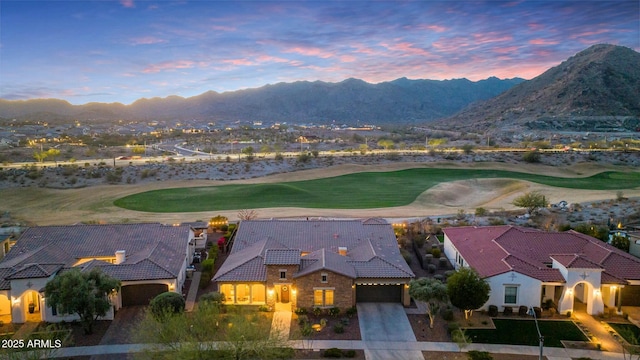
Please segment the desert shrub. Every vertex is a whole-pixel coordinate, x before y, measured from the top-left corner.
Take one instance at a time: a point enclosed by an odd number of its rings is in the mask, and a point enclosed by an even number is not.
[[[435,272],[437,268],[435,264],[429,264],[427,267],[428,272],[432,274],[435,273]]]
[[[460,329],[460,325],[458,323],[454,322],[447,324],[447,330],[449,334],[450,334]]]
[[[440,258],[439,261],[439,266],[441,269],[445,269],[449,267],[449,262],[447,258]]]
[[[450,308],[446,308],[441,311],[442,318],[446,321],[452,321],[454,318],[454,314],[452,309]]]
[[[478,216],[486,216],[488,212],[487,209],[486,209],[482,207],[479,207],[475,209],[475,215]]]
[[[423,248],[426,241],[426,239],[422,236],[417,236],[413,238],[414,243],[418,249],[422,249]]]
[[[431,250],[431,254],[432,254],[434,258],[440,258],[441,254],[441,250],[438,248],[434,248]]]
[[[206,272],[212,272],[214,268],[215,263],[213,259],[207,259],[203,261],[202,260],[201,270],[203,273]]]
[[[342,356],[342,350],[341,350],[337,348],[329,348],[331,349],[326,349],[323,353],[323,357],[328,358],[341,358]]]
[[[346,311],[346,315],[349,317],[351,317],[357,314],[357,308],[354,306],[349,308]]]
[[[295,314],[300,315],[307,314],[307,309],[305,308],[297,308],[294,310]]]
[[[340,313],[340,308],[336,307],[333,307],[328,309],[328,314],[335,317],[336,316]]]
[[[354,358],[356,355],[356,351],[354,350],[345,350],[347,351],[343,351],[343,355],[347,358]]]
[[[322,314],[322,309],[319,307],[314,307],[312,311],[315,316],[318,316]]]
[[[299,315],[298,318],[298,323],[300,326],[304,326],[304,325],[309,323],[309,319],[307,315]]]
[[[523,155],[523,161],[527,162],[528,163],[536,163],[540,162],[540,153],[536,151],[529,151]]]
[[[472,350],[467,353],[467,355],[469,360],[493,360],[493,357],[489,354],[491,353],[484,351],[480,351]]]
[[[350,322],[350,319],[348,317],[344,317],[340,319],[340,323],[345,326],[348,326]]]
[[[434,256],[430,253],[424,255],[424,264],[430,264],[432,261],[433,257]]]
[[[344,325],[340,324],[342,323],[338,323],[333,326],[333,331],[338,334],[344,333]]]
[[[258,307],[258,311],[261,312],[269,312],[269,307],[265,305],[261,305]]]
[[[453,270],[448,270],[444,272],[445,279],[446,278],[448,278],[454,274],[456,272]]]
[[[518,311],[518,315],[523,317],[526,316],[527,316],[528,308],[527,306],[519,306]]]
[[[503,311],[503,315],[508,316],[512,315],[513,313],[513,308],[509,306],[506,306]]]
[[[161,319],[170,314],[176,314],[184,311],[185,301],[181,294],[173,292],[165,292],[158,295],[152,299],[149,305],[151,313],[158,319]]]
[[[400,249],[400,252],[405,261],[408,265],[410,265],[412,261],[412,255],[408,251],[404,249]]]
[[[494,305],[490,305],[488,309],[488,316],[493,317],[499,316],[498,315],[498,307]]]
[[[225,295],[222,293],[214,291],[215,292],[210,292],[201,296],[199,301],[206,302],[211,302],[215,304],[220,305],[225,301]]]

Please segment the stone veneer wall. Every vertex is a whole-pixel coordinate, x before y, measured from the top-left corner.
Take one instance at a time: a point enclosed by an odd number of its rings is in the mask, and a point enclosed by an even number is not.
[[[267,279],[266,286],[271,289],[274,285],[281,284],[293,284],[294,280],[293,275],[298,271],[299,265],[267,265]],[[280,279],[280,270],[286,270],[286,279]]]
[[[343,309],[349,308],[355,305],[355,291],[352,286],[353,284],[353,279],[327,270],[320,270],[298,278],[297,277],[295,285],[298,291],[297,300],[297,307],[302,308],[314,308],[314,288],[334,288],[334,306]],[[327,273],[327,283],[321,282],[321,274]]]

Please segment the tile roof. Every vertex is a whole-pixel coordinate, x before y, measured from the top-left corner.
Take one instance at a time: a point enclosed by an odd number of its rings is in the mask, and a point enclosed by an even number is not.
[[[21,235],[16,244],[0,263],[0,274],[7,274],[1,279],[17,278],[17,276],[34,277],[38,275],[38,269],[32,267],[28,273],[26,269],[19,270],[27,264],[38,264],[42,269],[50,271],[54,265],[62,267],[70,268],[80,259],[99,257],[115,257],[115,251],[124,250],[127,256],[124,263],[116,265],[101,261],[91,261],[81,264],[83,268],[101,267],[104,271],[122,281],[135,280],[171,279],[177,277],[187,256],[187,246],[191,231],[190,225],[175,226],[150,223],[148,224],[121,224],[30,227]]]
[[[379,277],[398,278],[411,278],[415,276],[400,254],[394,232],[390,224],[378,219],[369,219],[364,221],[356,220],[258,220],[242,221],[237,231],[231,253],[214,277],[214,281],[266,281],[266,272],[253,275],[247,272],[257,270],[246,264],[258,258],[265,264],[287,263],[300,264],[299,274],[307,274],[324,268],[350,277],[363,276],[369,278]],[[292,250],[306,254],[294,262]],[[340,247],[347,247],[347,256],[337,255]]]
[[[350,262],[348,257],[332,252],[328,251],[325,249],[321,249],[304,256],[305,261],[304,264],[294,276],[294,278],[301,277],[320,270],[326,270],[352,278],[357,278],[356,270]]]
[[[20,279],[37,278],[46,278],[50,276],[57,271],[62,268],[63,264],[38,264],[32,263],[30,264],[25,264],[19,269],[7,276],[6,280]]]
[[[534,229],[511,226],[490,226],[488,227],[461,227],[444,229],[445,234],[468,264],[484,277],[488,277],[514,270],[542,281],[558,281],[550,279],[562,279],[559,270],[547,268],[553,259],[570,268],[603,269],[602,282],[618,283],[622,280],[640,280],[640,260],[612,246],[592,237],[574,231],[560,232],[547,232]]]
[[[265,249],[264,264],[267,265],[300,265],[300,260],[301,252],[297,249]]]

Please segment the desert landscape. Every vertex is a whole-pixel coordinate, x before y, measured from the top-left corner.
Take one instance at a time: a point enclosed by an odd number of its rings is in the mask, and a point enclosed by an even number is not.
[[[635,166],[610,165],[613,161],[602,154],[598,162],[581,162],[567,166],[563,154],[547,156],[542,164],[531,164],[518,161],[513,158],[506,161],[502,153],[499,161],[475,161],[462,159],[456,163],[435,157],[411,158],[405,157],[398,161],[360,157],[331,158],[333,165],[326,165],[326,159],[319,158],[301,169],[293,160],[280,162],[266,160],[253,162],[248,168],[245,163],[228,163],[204,162],[156,165],[142,165],[159,168],[155,176],[139,180],[132,184],[104,184],[104,180],[78,188],[63,188],[64,180],[58,179],[58,183],[49,180],[50,187],[28,186],[24,187],[6,186],[0,192],[3,213],[8,211],[12,219],[38,225],[58,225],[82,222],[99,223],[144,222],[178,223],[187,221],[206,220],[217,215],[223,215],[233,221],[238,219],[238,210],[182,213],[154,213],[126,210],[113,205],[113,200],[136,193],[166,188],[285,182],[331,177],[358,172],[381,172],[423,167],[440,168],[485,169],[505,170],[562,177],[586,177],[606,170],[625,171],[635,171]],[[525,181],[509,179],[474,179],[439,184],[426,190],[410,204],[405,206],[373,209],[319,209],[282,207],[255,209],[259,217],[266,218],[313,217],[336,218],[359,218],[378,217],[398,219],[417,218],[431,216],[454,216],[460,209],[472,214],[476,208],[482,207],[490,211],[517,210],[512,203],[515,197],[531,191],[542,191],[551,204],[564,200],[570,203],[589,203],[617,198],[614,190],[583,190],[552,187]],[[216,180],[198,179],[193,173],[202,174],[204,169],[220,172],[221,167],[242,169],[243,172],[234,172],[240,179]],[[640,196],[640,187],[624,190],[624,197],[631,199]],[[127,166],[126,172],[139,171],[141,167]],[[186,171],[173,171],[178,167]],[[161,171],[163,166],[170,170]]]

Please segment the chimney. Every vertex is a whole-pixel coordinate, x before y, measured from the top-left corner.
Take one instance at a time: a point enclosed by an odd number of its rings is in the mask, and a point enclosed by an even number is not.
[[[339,247],[338,250],[339,255],[346,256],[347,256],[347,247]]]
[[[115,264],[120,264],[126,261],[126,251],[124,250],[117,250],[115,253]]]

